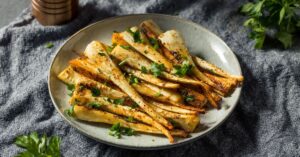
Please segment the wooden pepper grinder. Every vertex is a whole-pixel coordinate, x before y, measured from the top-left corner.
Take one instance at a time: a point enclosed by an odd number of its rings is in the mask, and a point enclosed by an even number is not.
[[[32,13],[39,22],[43,25],[58,25],[63,24],[71,20],[77,15],[78,7],[78,0],[31,0],[32,9]]]

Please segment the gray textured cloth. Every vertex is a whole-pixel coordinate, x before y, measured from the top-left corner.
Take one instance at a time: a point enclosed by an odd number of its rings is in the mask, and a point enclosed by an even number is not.
[[[287,50],[282,50],[278,48],[268,48],[264,50],[254,50],[252,41],[247,38],[247,31],[242,25],[244,17],[238,14],[238,7],[245,2],[230,0],[182,1],[163,0],[142,2],[137,0],[126,1],[126,0],[108,2],[107,0],[98,1],[81,1],[80,15],[73,21],[65,25],[46,27],[40,25],[30,14],[30,9],[26,9],[14,22],[0,30],[0,157],[14,156],[19,150],[13,143],[16,136],[34,131],[51,135],[58,135],[62,137],[61,151],[64,157],[75,156],[111,156],[115,157],[124,156],[139,156],[143,157],[160,156],[170,156],[174,157],[191,156],[300,156],[300,63],[299,40],[294,48]],[[53,106],[48,93],[47,82],[48,68],[57,48],[61,45],[64,40],[81,28],[93,22],[112,16],[147,12],[174,14],[191,20],[204,26],[222,38],[236,54],[241,64],[242,70],[246,80],[239,103],[230,118],[220,127],[205,137],[187,145],[166,150],[150,151],[136,151],[122,149],[99,143],[80,134],[63,120]],[[55,47],[50,49],[44,48],[47,42],[53,42]]]

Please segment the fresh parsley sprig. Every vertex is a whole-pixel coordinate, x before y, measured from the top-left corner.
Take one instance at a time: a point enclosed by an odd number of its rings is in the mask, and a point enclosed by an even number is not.
[[[129,77],[129,83],[132,84],[138,84],[139,83],[139,79],[135,76],[130,74]]]
[[[141,38],[140,31],[138,30],[137,29],[134,33],[131,29],[127,29],[127,32],[131,34],[134,40],[134,42],[139,43],[143,43],[144,42]]]
[[[152,46],[155,50],[158,50],[159,46],[159,43],[157,39],[153,38],[149,38],[149,41]]]
[[[61,140],[60,137],[57,136],[47,137],[45,134],[40,137],[39,136],[37,133],[38,132],[34,132],[28,135],[22,135],[17,137],[15,141],[15,143],[16,145],[25,149],[27,150],[22,152],[21,151],[18,155],[17,153],[17,157],[60,157],[60,144]]]
[[[67,88],[69,92],[68,95],[71,96],[72,96],[75,89],[75,85],[73,84],[67,84]]]
[[[193,66],[189,63],[190,62],[186,60],[184,61],[183,61],[181,65],[175,65],[172,71],[172,73],[180,77],[186,76],[186,75],[190,73]]]
[[[124,127],[121,127],[120,123],[117,123],[115,124],[110,128],[109,135],[113,136],[117,138],[121,138],[122,135],[125,135],[130,136],[135,135],[135,131],[133,129]]]
[[[150,70],[155,77],[161,76],[163,71],[165,70],[165,68],[164,64],[152,63],[151,65],[151,69]]]
[[[251,2],[244,4],[241,8],[241,12],[248,16],[248,19],[244,22],[244,26],[248,27],[251,31],[249,35],[251,39],[255,40],[256,44],[255,43],[255,48],[263,48],[265,40],[267,35],[274,39],[274,38],[280,42],[281,42],[284,48],[288,48],[292,46],[293,41],[293,37],[300,29],[300,15],[296,13],[300,8],[300,0],[259,0],[255,2]],[[273,35],[268,32],[274,32]]]

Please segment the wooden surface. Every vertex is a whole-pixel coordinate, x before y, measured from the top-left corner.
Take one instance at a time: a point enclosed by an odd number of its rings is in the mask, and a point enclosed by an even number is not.
[[[58,25],[63,24],[73,19],[77,15],[78,1],[79,0],[32,0],[32,13],[39,23],[43,25]]]

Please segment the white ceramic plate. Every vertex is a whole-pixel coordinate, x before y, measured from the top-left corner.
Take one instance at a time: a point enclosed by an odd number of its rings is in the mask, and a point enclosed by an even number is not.
[[[111,37],[113,30],[122,31],[131,26],[137,25],[144,20],[151,19],[155,21],[163,30],[176,29],[182,34],[191,53],[203,57],[210,62],[213,63],[232,74],[240,75],[241,71],[239,63],[235,55],[225,43],[218,37],[206,29],[190,21],[173,16],[157,14],[140,14],[138,15],[131,15],[115,17],[103,20],[90,25],[82,29],[69,38],[58,50],[50,67],[48,82],[50,95],[54,105],[63,118],[82,133],[94,139],[107,144],[130,149],[139,149],[143,150],[148,149],[162,149],[176,146],[193,141],[205,135],[220,125],[231,113],[235,107],[240,96],[241,88],[237,88],[231,97],[223,99],[221,110],[213,109],[201,116],[201,124],[197,132],[191,134],[191,137],[183,139],[178,138],[174,144],[170,144],[166,137],[139,133],[137,136],[122,136],[121,140],[108,135],[110,125],[89,123],[78,121],[63,114],[63,111],[69,107],[68,102],[68,98],[66,86],[56,77],[63,69],[67,67],[68,61],[78,56],[73,52],[83,52],[88,43],[94,40],[99,40],[108,44],[111,44]]]

